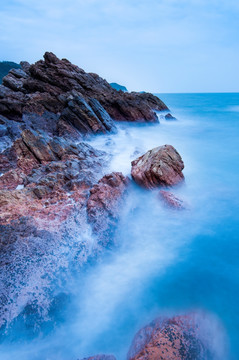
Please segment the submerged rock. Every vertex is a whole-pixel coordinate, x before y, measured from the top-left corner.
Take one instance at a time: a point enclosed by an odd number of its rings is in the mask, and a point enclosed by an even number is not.
[[[185,202],[177,197],[172,193],[168,191],[162,190],[160,190],[159,195],[159,196],[163,201],[165,204],[166,205],[172,208],[179,210],[183,210],[187,208],[187,206]]]
[[[179,183],[184,180],[184,176],[182,172],[184,165],[181,157],[174,147],[170,145],[164,145],[150,150],[146,153],[135,160],[131,162],[132,167],[131,172],[132,177],[136,183],[146,188],[153,188],[159,186],[170,186],[175,185]]]

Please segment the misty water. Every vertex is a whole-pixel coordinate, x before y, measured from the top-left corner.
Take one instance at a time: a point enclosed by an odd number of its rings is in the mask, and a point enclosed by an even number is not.
[[[108,171],[120,171],[125,175],[130,175],[131,161],[148,150],[159,145],[172,144],[182,156],[185,166],[185,183],[173,189],[174,194],[183,199],[187,204],[187,211],[177,211],[167,208],[158,197],[158,189],[150,191],[131,185],[122,210],[122,214],[116,233],[116,247],[106,253],[98,263],[91,264],[77,276],[73,276],[65,283],[61,291],[69,294],[70,300],[54,311],[58,314],[55,328],[49,330],[46,325],[35,339],[20,327],[14,328],[14,335],[4,338],[0,347],[0,359],[41,360],[74,360],[100,353],[114,354],[118,360],[126,359],[126,355],[133,337],[138,330],[158,316],[183,314],[196,310],[206,319],[205,336],[214,353],[213,360],[227,359],[232,360],[239,359],[238,339],[239,335],[239,265],[238,261],[239,249],[239,196],[239,94],[161,94],[160,97],[169,107],[177,121],[168,121],[161,119],[158,125],[122,123],[118,125],[118,133],[95,137],[88,142],[93,146],[113,154]]]

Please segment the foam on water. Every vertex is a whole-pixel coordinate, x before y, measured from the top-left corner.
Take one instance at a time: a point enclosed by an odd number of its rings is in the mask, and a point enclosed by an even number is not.
[[[203,313],[205,334],[214,352],[213,360],[226,359],[230,360],[239,358],[237,346],[239,318],[238,303],[239,293],[238,244],[238,164],[238,136],[239,116],[237,112],[229,113],[224,109],[237,105],[239,101],[239,94],[173,94],[160,96],[171,109],[178,121],[162,121],[157,125],[139,124],[118,124],[118,134],[98,136],[90,141],[91,145],[111,153],[112,159],[108,171],[120,171],[130,176],[131,161],[151,148],[166,144],[172,144],[182,156],[185,164],[185,184],[177,187],[173,190],[176,195],[186,200],[189,205],[190,211],[178,212],[165,208],[158,198],[158,190],[148,191],[133,185],[125,202],[122,216],[116,234],[119,247],[104,257],[100,263],[89,268],[85,273],[71,277],[64,283],[64,289],[72,298],[64,321],[60,322],[50,334],[44,333],[34,341],[26,338],[24,344],[5,342],[0,350],[1,359],[42,360],[74,360],[99,353],[114,353],[118,360],[124,360],[131,341],[137,330],[158,316],[181,314],[194,310]]]

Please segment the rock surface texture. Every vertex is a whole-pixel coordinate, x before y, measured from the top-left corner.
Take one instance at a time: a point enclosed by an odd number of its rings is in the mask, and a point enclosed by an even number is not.
[[[132,177],[135,181],[135,182],[143,187],[150,189],[154,188],[158,186],[170,186],[175,185],[179,183],[184,180],[184,176],[182,172],[184,168],[184,164],[181,157],[174,147],[170,145],[164,145],[150,150],[146,153],[135,160],[131,162],[132,167],[131,172]]]
[[[183,316],[179,316],[172,318],[159,318],[142,329],[136,334],[128,353],[127,359],[130,360],[200,360],[212,358],[202,333],[201,332],[202,321],[193,314]]]
[[[112,243],[114,231],[115,226],[119,217],[119,210],[122,206],[123,201],[123,197],[128,187],[129,183],[129,178],[125,177],[122,173],[111,173],[113,174],[105,175],[90,191],[90,196],[88,200],[87,207],[88,217],[93,226],[93,230],[97,235],[99,239],[105,243]]]

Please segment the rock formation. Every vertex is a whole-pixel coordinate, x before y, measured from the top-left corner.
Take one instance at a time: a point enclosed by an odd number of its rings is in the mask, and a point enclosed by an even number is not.
[[[26,62],[21,62],[21,68],[10,70],[3,80],[0,90],[0,229],[1,236],[0,245],[0,331],[4,331],[19,318],[28,321],[25,312],[30,312],[34,321],[26,326],[33,331],[37,331],[37,325],[49,312],[55,300],[52,294],[51,285],[68,277],[73,267],[78,272],[90,258],[95,258],[109,243],[113,243],[113,233],[118,219],[121,202],[129,181],[121,173],[105,174],[110,155],[95,149],[84,142],[85,138],[95,134],[116,132],[116,120],[147,122],[154,122],[158,121],[155,111],[166,110],[166,105],[152,94],[126,93],[113,89],[108,82],[95,74],[86,72],[65,59],[60,60],[54,54],[46,52],[43,59],[31,65]],[[89,241],[88,235],[92,230],[95,235],[94,245]]]
[[[201,319],[195,314],[190,314],[183,316],[178,316],[171,318],[159,318],[154,321],[139,331],[135,336],[131,345],[127,358],[129,360],[200,360],[212,358],[210,355],[210,351],[208,348],[200,328],[203,324]]]
[[[88,73],[64,59],[60,60],[52,53],[46,52],[43,59],[30,66],[27,62],[21,63],[23,69],[13,69],[3,79],[3,85],[0,85],[0,114],[11,120],[15,120],[20,123],[21,128],[29,128],[47,131],[53,135],[69,134],[70,128],[72,133],[94,133],[111,131],[115,127],[112,119],[117,120],[154,122],[158,121],[155,111],[166,110],[166,105],[154,95],[147,93],[124,93],[113,89],[107,81],[93,73]]]
[[[184,177],[182,171],[184,167],[184,164],[181,157],[174,147],[170,145],[165,145],[153,149],[149,151],[132,162],[131,174],[136,183],[143,187],[151,189],[160,186],[170,186],[175,185],[183,181]]]

